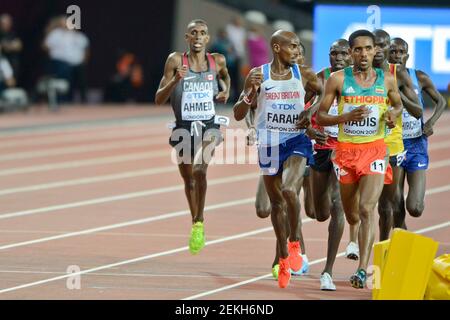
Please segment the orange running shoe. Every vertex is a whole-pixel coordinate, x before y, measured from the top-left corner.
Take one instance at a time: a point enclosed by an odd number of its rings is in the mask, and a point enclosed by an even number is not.
[[[292,242],[288,241],[288,245],[289,261],[291,269],[295,272],[299,271],[302,267],[303,261],[303,259],[300,253],[300,245],[299,241]]]
[[[285,259],[281,258],[280,257],[279,262],[278,283],[280,288],[286,288],[288,285],[290,281],[291,276],[290,272],[289,257],[285,258]]]

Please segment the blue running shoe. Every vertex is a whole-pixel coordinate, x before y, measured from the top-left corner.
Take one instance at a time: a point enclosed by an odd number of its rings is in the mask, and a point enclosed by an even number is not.
[[[296,272],[291,269],[291,275],[296,276],[305,275],[309,273],[309,261],[306,255],[307,254],[303,254],[301,255],[303,259],[302,266],[300,270]]]

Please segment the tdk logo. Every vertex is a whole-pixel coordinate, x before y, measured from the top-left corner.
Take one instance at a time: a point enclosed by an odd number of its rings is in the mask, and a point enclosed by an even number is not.
[[[208,98],[210,97],[209,92],[193,92],[195,93],[190,93],[188,94],[188,98],[193,99],[201,99]]]
[[[271,105],[272,109],[277,110],[282,110],[286,111],[291,110],[295,110],[295,104],[283,104],[279,103],[279,104],[274,103]]]

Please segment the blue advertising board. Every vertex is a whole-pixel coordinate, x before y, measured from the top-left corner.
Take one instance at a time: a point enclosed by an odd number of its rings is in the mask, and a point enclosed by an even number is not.
[[[314,12],[314,28],[313,65],[314,69],[318,70],[329,65],[329,59],[328,54],[331,43],[335,40],[341,38],[347,39],[352,32],[358,29],[367,29],[371,31],[378,28],[386,30],[392,37],[402,37],[409,44],[409,59],[406,67],[419,69],[427,73],[431,78],[439,90],[446,90],[450,82],[450,8],[421,8],[403,7],[332,5],[316,5]]]

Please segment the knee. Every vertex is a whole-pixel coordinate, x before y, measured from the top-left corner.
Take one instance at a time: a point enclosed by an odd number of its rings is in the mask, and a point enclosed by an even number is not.
[[[361,220],[368,220],[371,214],[373,214],[374,208],[374,206],[370,204],[361,204],[359,207],[359,213]]]
[[[360,221],[359,216],[355,214],[351,215],[346,215],[346,219],[349,224],[351,225],[355,225],[359,223]]]
[[[270,208],[265,208],[262,206],[257,204],[255,205],[256,211],[256,213],[259,218],[266,218],[270,215],[271,211]]]
[[[205,180],[206,178],[206,170],[204,169],[197,169],[193,171],[193,175],[194,179],[198,181],[201,180]]]
[[[323,205],[323,203],[319,202],[321,203],[316,202],[315,205],[316,212],[315,217],[318,222],[323,222],[327,220],[329,218],[330,214],[329,206]]]
[[[324,212],[319,213],[321,214],[317,213],[316,216],[316,218],[318,222],[325,222],[327,219],[328,221],[328,219],[330,215],[328,211],[328,213]],[[318,212],[320,212],[319,210]]]
[[[274,214],[282,213],[283,211],[283,202],[280,200],[271,200],[271,212],[276,213]]]
[[[424,209],[424,205],[422,204],[416,203],[418,204],[407,206],[407,209],[410,215],[414,217],[420,217],[422,214]]]
[[[286,199],[288,201],[295,201],[297,197],[297,194],[295,188],[291,187],[283,187],[282,190],[282,194],[285,200]]]

